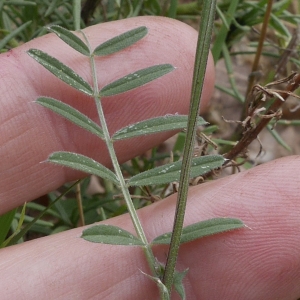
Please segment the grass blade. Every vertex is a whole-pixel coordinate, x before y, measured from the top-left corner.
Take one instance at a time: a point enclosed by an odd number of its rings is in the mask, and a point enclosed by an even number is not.
[[[270,133],[274,138],[277,142],[279,144],[287,150],[290,151],[292,151],[291,147],[289,146],[273,127],[273,126],[269,124],[268,123],[267,128]]]
[[[179,181],[181,170],[182,161],[176,161],[176,162],[163,165],[138,174],[130,178],[128,182],[128,186],[135,186],[156,185],[170,183],[174,181]],[[220,167],[224,162],[224,158],[219,155],[210,155],[206,156],[198,157],[192,160],[192,165],[190,173],[190,178],[200,176],[212,170]]]
[[[270,23],[271,26],[280,34],[285,37],[290,38],[291,35],[289,31],[282,21],[274,14],[271,14]]]
[[[80,182],[80,179],[73,184],[63,193],[53,201],[42,211],[30,222],[23,227],[20,231],[15,233],[5,246],[8,246],[16,244],[36,223],[39,219],[41,219],[44,214],[57,202],[65,196],[76,184]]]
[[[181,244],[190,242],[200,238],[232,230],[244,227],[244,225],[242,221],[238,219],[232,218],[214,218],[207,220],[203,221],[187,226],[183,228],[182,234],[180,242]],[[170,244],[172,232],[170,232],[157,237],[153,240],[151,244]]]
[[[16,227],[15,226],[14,231],[11,236],[8,237],[1,245],[2,248],[9,246],[14,240],[16,244],[22,237],[21,235],[20,238],[17,239],[17,237],[22,231],[22,227],[24,220],[26,216],[25,213],[26,207],[26,203],[25,203],[22,208],[22,210],[20,214],[19,215],[19,220]],[[15,217],[17,214],[16,212]]]
[[[105,86],[100,92],[100,97],[107,96],[117,95],[136,88],[146,84],[174,70],[173,66],[169,64],[163,64],[161,65],[157,65],[137,71],[137,72],[129,74]]]
[[[93,96],[93,90],[91,86],[81,77],[77,74],[70,68],[55,58],[40,50],[36,49],[30,49],[27,53],[40,64],[53,74],[58,78],[69,85],[82,92],[88,95]]]
[[[232,0],[225,15],[223,15],[221,10],[217,10],[223,22],[223,23],[215,39],[214,44],[212,48],[212,56],[213,54],[215,64],[216,64],[219,58],[228,33],[229,32],[231,23],[234,18],[239,2],[238,0]]]
[[[113,140],[120,140],[134,137],[144,135],[152,134],[160,132],[174,130],[183,129],[187,127],[188,116],[182,115],[166,115],[166,116],[154,118],[139,122],[125,127],[117,131],[112,137]],[[197,124],[199,126],[207,124],[207,123],[203,118],[199,117]]]
[[[70,31],[58,25],[53,25],[47,28],[49,31],[55,33],[58,37],[75,50],[86,56],[90,56],[90,52],[86,44],[78,37]]]
[[[81,171],[86,173],[95,175],[112,181],[118,185],[118,181],[116,175],[112,171],[105,167],[101,164],[90,158],[80,154],[69,152],[61,151],[59,152],[55,152],[49,156],[48,160],[49,162],[68,167]]]
[[[83,128],[92,133],[98,136],[102,139],[104,138],[103,133],[101,127],[89,118],[77,110],[70,106],[60,101],[53,98],[47,97],[39,97],[35,102],[43,106],[62,116],[68,120],[82,128]]]
[[[3,49],[8,42],[24,30],[31,24],[31,21],[29,21],[23,24],[19,27],[17,28],[6,36],[0,41],[0,49]]]
[[[47,17],[51,15],[54,11],[57,6],[57,4],[58,0],[55,0],[51,1],[50,5],[49,5],[47,10],[46,11],[44,15],[44,17]]]
[[[126,32],[105,42],[97,47],[96,48],[93,53],[94,55],[99,56],[109,55],[124,49],[132,45],[144,37],[148,33],[148,29],[144,26],[142,26]]]
[[[144,246],[144,243],[138,238],[134,236],[129,232],[119,227],[110,225],[103,224],[101,225],[96,225],[85,230],[83,232],[81,237],[86,240],[91,242],[105,244],[115,245],[138,246]]]
[[[11,227],[11,224],[14,218],[16,213],[16,209],[14,209],[0,216],[0,229],[1,227],[0,234],[0,249],[3,245],[2,244],[4,241]]]

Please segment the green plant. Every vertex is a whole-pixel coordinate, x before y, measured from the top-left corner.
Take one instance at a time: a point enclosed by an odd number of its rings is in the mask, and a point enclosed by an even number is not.
[[[164,268],[155,258],[152,251],[152,246],[156,244],[170,244],[169,234],[162,235],[149,242],[146,237],[133,205],[129,191],[129,187],[150,185],[158,183],[168,183],[179,180],[180,174],[188,178],[198,176],[220,167],[224,162],[223,156],[216,155],[198,157],[191,160],[191,152],[195,130],[195,125],[202,125],[206,123],[203,119],[197,116],[199,101],[199,97],[201,93],[206,62],[201,64],[200,57],[207,59],[208,47],[198,54],[199,74],[195,76],[193,96],[198,102],[191,106],[191,114],[189,118],[189,124],[186,150],[188,155],[183,167],[181,161],[178,161],[154,168],[136,175],[127,180],[124,179],[113,145],[119,140],[169,130],[178,130],[186,127],[188,122],[188,116],[174,115],[168,115],[131,124],[117,131],[111,136],[108,130],[104,113],[102,107],[102,97],[107,97],[125,92],[132,89],[137,88],[174,70],[171,65],[159,65],[136,71],[121,78],[99,89],[95,66],[95,56],[99,57],[114,54],[136,43],[147,34],[147,28],[140,27],[124,33],[100,45],[94,49],[90,48],[89,42],[82,31],[83,41],[78,36],[59,26],[55,25],[48,28],[71,47],[89,59],[92,72],[93,84],[92,86],[72,70],[61,62],[42,51],[35,49],[29,49],[28,54],[35,60],[61,80],[78,90],[94,98],[100,122],[100,126],[80,112],[58,100],[47,97],[41,97],[36,100],[37,103],[53,111],[105,141],[111,158],[114,171],[112,171],[90,158],[77,153],[63,152],[55,152],[49,156],[48,161],[57,164],[75,169],[101,177],[112,182],[120,188],[136,232],[136,237],[121,228],[105,225],[97,225],[84,230],[82,237],[87,240],[94,242],[132,246],[139,246],[143,249],[151,271],[150,277],[157,283],[162,299],[168,299],[173,283],[183,299],[184,291],[182,284],[183,273],[176,272],[174,280],[174,265],[171,269],[171,275],[167,275],[166,286],[162,281]],[[205,236],[242,227],[243,223],[237,219],[217,218],[191,225],[182,229],[182,224],[179,223],[179,229],[175,230],[178,241],[177,247],[181,244]],[[214,10],[208,7],[209,15],[212,23]],[[183,220],[184,210],[178,213]],[[188,182],[181,185],[187,190]],[[209,31],[205,38],[210,39]],[[202,45],[201,38],[198,45]],[[180,198],[179,202],[186,201]],[[186,199],[186,191],[183,195]]]
[[[239,1],[222,1],[219,5],[218,14],[222,22],[216,33],[215,43],[211,49],[216,63],[223,56],[228,74],[230,84],[230,88],[217,85],[218,89],[240,102],[242,107],[242,111],[240,119],[235,122],[242,125],[233,133],[229,140],[236,141],[239,145],[226,145],[220,149],[220,153],[225,153],[231,151],[225,156],[231,160],[234,159],[247,148],[252,141],[257,138],[262,129],[266,128],[281,146],[290,151],[292,150],[283,139],[274,127],[267,123],[272,122],[273,126],[276,122],[272,121],[274,116],[278,120],[281,116],[280,112],[282,107],[286,101],[280,101],[272,91],[268,94],[263,87],[276,86],[276,84],[287,82],[287,86],[277,92],[284,95],[284,99],[298,88],[297,84],[293,85],[288,84],[292,77],[289,77],[291,70],[297,68],[298,60],[293,58],[293,53],[298,55],[296,32],[295,27],[299,26],[299,16],[295,7],[297,7],[296,2],[291,0],[274,2],[270,0],[252,1],[251,2]],[[247,89],[244,96],[240,91],[241,87],[236,84],[236,75],[233,70],[233,59],[237,56],[249,55],[253,54],[254,58],[247,85]],[[235,52],[230,50],[241,41],[241,38],[247,34],[250,35],[251,31],[256,25],[261,25],[261,31],[259,28],[258,43],[251,43],[249,48],[253,47],[253,51],[245,51]],[[274,58],[270,68],[262,72],[261,67],[261,62],[269,59]],[[277,124],[298,124],[297,120],[290,122],[282,120]],[[261,95],[263,99],[267,98],[267,104],[262,101],[259,104],[255,99]],[[258,108],[264,114],[254,115]],[[249,106],[256,102],[253,109],[249,111]],[[298,78],[295,73],[293,81],[298,82]],[[272,34],[273,38],[267,37],[267,31]],[[283,77],[286,79],[278,82],[277,79]],[[259,93],[257,88],[262,88]],[[261,84],[257,86],[258,80]],[[246,122],[251,120],[252,124]]]
[[[217,87],[239,101],[246,109],[245,98],[237,87],[231,67],[233,56],[255,53],[259,56],[270,57],[288,53],[290,46],[288,42],[291,36],[288,25],[297,25],[299,21],[299,16],[291,14],[288,9],[292,0],[278,1],[273,6],[274,10],[270,13],[270,22],[266,18],[267,5],[270,1],[225,1],[218,1],[217,10],[218,17],[215,22],[215,40],[212,50],[215,61],[224,58],[230,79],[230,88]],[[159,1],[108,1],[107,5],[95,6],[88,14],[94,13],[94,18],[84,24],[80,19],[79,1],[53,1],[49,7],[49,1],[40,0],[35,2],[23,1],[16,4],[9,1],[0,1],[0,9],[4,17],[1,21],[2,37],[0,44],[2,51],[18,45],[18,40],[24,42],[45,33],[44,24],[58,24],[70,29],[78,29],[86,24],[91,24],[140,15],[155,15],[166,14],[171,17],[193,20],[198,19],[199,11],[206,8],[202,5],[207,1],[196,1],[187,4],[176,1],[171,1],[170,9],[166,0],[162,6]],[[77,226],[79,216],[73,194],[67,200],[61,201],[52,192],[49,196],[51,200],[48,207],[35,205],[30,203],[27,207],[40,212],[33,221],[25,217],[25,209],[17,216],[15,210],[0,218],[0,227],[6,229],[0,238],[1,247],[17,243],[28,230],[49,234]],[[106,188],[104,195],[87,196],[84,192],[88,179],[82,183],[82,193],[85,218],[88,224],[121,214],[126,211],[125,206],[112,199],[113,195],[118,188],[119,182],[110,171],[87,158],[68,153],[59,153],[49,157],[50,161],[69,166],[76,161],[77,168],[87,172],[93,167],[93,173],[104,177],[103,184]],[[135,199],[141,190],[146,191],[150,195],[157,190],[164,191],[165,187],[160,188],[150,186],[146,189],[143,185],[157,182],[161,183],[162,178],[167,181],[179,179],[180,162],[177,163],[177,171],[158,178],[158,172],[169,166],[154,169],[156,161],[160,159],[154,148],[151,159],[139,158],[132,159],[132,166],[120,166],[132,177],[125,185],[138,194],[125,198],[128,202],[132,201],[135,209],[143,204]],[[221,139],[213,139],[217,144],[222,147],[220,152],[232,149],[225,157],[229,159],[226,163],[233,159],[238,162],[239,156],[247,146],[269,122],[273,125],[277,122],[272,120],[272,109],[278,110],[282,103],[273,92],[274,99],[269,99],[266,106],[268,119],[261,120],[261,116],[252,114],[250,121],[260,122],[258,127],[248,123],[250,130],[245,137],[237,136],[231,137],[232,141]],[[275,32],[278,42],[278,53],[257,51],[257,43],[252,43],[253,51],[232,54],[231,48],[240,41],[240,36],[250,32],[252,26],[262,24],[269,24]],[[101,139],[105,138],[103,131],[103,126],[91,123],[89,119],[54,99],[40,98],[38,103],[53,110],[93,133]],[[149,124],[154,124],[153,134],[157,125],[164,124],[166,130],[176,128],[180,129],[187,127],[187,117],[180,119],[176,116],[168,116],[166,124],[163,119],[151,120]],[[85,46],[75,38],[64,30],[54,26],[53,31],[58,30],[70,40],[83,51],[87,58],[91,60],[94,52],[88,49],[86,40]],[[113,136],[114,142],[111,146],[120,138],[130,138],[130,135],[143,134],[143,122],[136,126],[136,132],[132,132],[127,136],[126,128]],[[150,268],[155,269],[151,276],[164,289],[159,280],[163,279],[164,266],[150,264]],[[87,231],[88,237],[91,232],[91,239],[102,241],[108,237],[101,236],[103,228],[96,227],[93,232]],[[97,94],[94,89],[84,83],[81,89],[86,88],[85,92],[95,95],[97,107],[102,100],[96,96],[102,96],[101,91]],[[55,221],[41,223],[37,221],[45,213],[55,218]],[[291,63],[299,65],[299,61],[293,57],[287,55],[287,59],[282,63],[287,65]],[[15,221],[12,227],[16,230],[11,238],[4,240],[9,229],[11,222]],[[273,80],[276,72],[268,72],[269,76],[263,78],[264,85]],[[147,243],[142,245],[152,261],[151,250],[152,242]],[[280,120],[276,124],[299,125],[299,121]],[[186,136],[181,134],[174,148],[183,150],[182,144],[179,140]],[[275,130],[269,131],[279,140],[281,144],[287,146]],[[266,38],[262,33],[260,39],[260,45],[267,45]],[[127,233],[122,231],[124,235],[125,244],[131,243]],[[208,231],[207,223],[203,223],[199,228],[203,226],[208,234],[214,233]],[[114,235],[108,242],[112,243],[119,237]],[[53,61],[48,57],[44,60],[53,66]],[[290,86],[285,91],[294,90],[298,85]],[[181,228],[177,232],[177,248],[180,235]],[[141,239],[138,233],[138,238],[134,239],[137,244]],[[222,156],[217,156],[220,160],[218,166],[222,164]],[[141,184],[140,188],[134,188],[134,184]],[[176,255],[170,255],[170,259],[176,259]],[[167,290],[173,282],[170,278]],[[184,274],[176,273],[178,279]],[[77,11],[72,10],[77,2]],[[166,73],[168,68],[172,70],[172,66],[166,66]],[[209,133],[217,129],[213,126]],[[18,221],[13,220],[14,216],[18,217]],[[61,69],[61,64],[57,64],[57,68]],[[187,182],[181,186],[187,188]],[[21,223],[26,224],[21,230]],[[190,137],[194,135],[189,129]],[[194,176],[201,174],[195,171]],[[202,85],[198,81],[197,88]],[[198,118],[200,125],[203,120]],[[200,64],[204,66],[204,59]],[[254,101],[258,95],[254,94]],[[177,155],[175,162],[181,155]],[[159,67],[153,70],[160,71]],[[72,73],[70,81],[74,78]],[[185,237],[187,231],[183,230]],[[63,155],[64,160],[58,155]],[[94,212],[101,209],[100,213]],[[140,28],[141,33],[145,30]],[[171,242],[167,239],[166,244]],[[208,1],[210,5],[214,2]],[[128,37],[130,40],[132,32]],[[289,95],[285,93],[284,98]],[[246,116],[239,121],[242,122]],[[146,171],[153,168],[153,171]],[[299,81],[298,76],[295,81]],[[139,176],[138,171],[142,172]],[[180,290],[181,286],[177,284]]]

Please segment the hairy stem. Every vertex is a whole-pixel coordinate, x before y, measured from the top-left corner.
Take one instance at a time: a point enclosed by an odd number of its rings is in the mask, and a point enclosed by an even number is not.
[[[209,52],[211,37],[215,14],[216,4],[216,0],[211,0],[209,1],[204,1],[200,26],[200,32],[198,37],[198,41],[195,61],[193,82],[190,109],[188,121],[187,133],[186,138],[183,156],[181,174],[174,223],[169,252],[168,254],[166,267],[163,279],[163,281],[168,290],[170,295],[172,288],[174,275],[179,249],[186,206],[189,183],[189,178],[196,128],[196,122],[199,111],[200,102],[206,69],[207,61]]]
[[[85,224],[84,214],[83,209],[81,193],[81,189],[80,182],[76,185],[76,198],[79,214],[79,226],[84,226]],[[81,0],[73,0],[73,13],[74,25],[74,29],[75,31],[79,31],[80,29],[80,18]]]
[[[74,26],[74,30],[80,30],[80,24],[81,18],[80,14],[81,8],[81,0],[73,0],[73,12]]]

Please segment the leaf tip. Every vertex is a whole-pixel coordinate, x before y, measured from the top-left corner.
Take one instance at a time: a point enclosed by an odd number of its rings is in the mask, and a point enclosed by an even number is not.
[[[31,56],[32,56],[32,52],[37,49],[31,48],[27,50],[26,53]]]

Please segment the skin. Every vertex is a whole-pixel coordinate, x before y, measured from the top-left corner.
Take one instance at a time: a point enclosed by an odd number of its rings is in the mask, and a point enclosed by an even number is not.
[[[181,270],[190,269],[184,281],[188,299],[287,299],[297,299],[300,295],[300,203],[299,198],[300,156],[291,156],[271,162],[242,173],[190,188],[185,225],[214,217],[234,217],[242,219],[247,226],[239,230],[205,238],[182,246],[177,268]],[[0,214],[55,189],[64,183],[85,176],[78,172],[41,162],[52,152],[60,150],[72,151],[88,155],[110,168],[109,158],[104,146],[92,136],[33,102],[39,96],[44,95],[54,97],[72,105],[96,120],[95,108],[92,100],[62,83],[31,59],[25,52],[31,48],[38,48],[58,58],[90,82],[89,68],[85,60],[53,35],[48,34],[0,56],[0,89],[1,93],[0,132]],[[48,299],[158,299],[156,286],[139,271],[149,272],[142,250],[137,247],[112,246],[89,243],[80,238],[83,228],[77,228],[69,231],[0,250],[0,268],[2,276],[0,281],[1,299],[40,299],[46,295]],[[149,35],[133,47],[99,60],[98,65],[99,87],[113,80],[141,68],[160,63],[170,63],[177,67],[176,71],[139,89],[104,100],[104,106],[111,132],[127,124],[150,117],[173,113],[187,114],[197,34],[193,29],[177,21],[162,18],[142,17],[94,26],[85,30],[93,47],[110,38],[127,30],[143,25],[149,27]],[[171,230],[176,194],[138,211],[149,241],[156,236]],[[168,133],[117,143],[117,152],[121,163],[166,139]],[[208,63],[202,102],[204,110],[213,91],[214,77],[213,63],[211,57]],[[134,232],[128,214],[104,222]],[[167,247],[155,247],[155,254],[161,263],[166,259]]]

